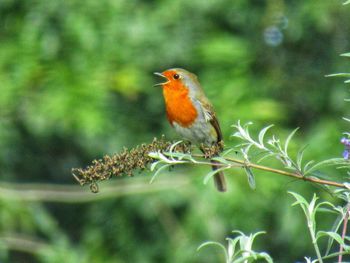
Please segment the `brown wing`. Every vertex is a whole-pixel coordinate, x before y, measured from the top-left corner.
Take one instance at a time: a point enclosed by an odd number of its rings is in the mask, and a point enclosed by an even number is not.
[[[217,136],[217,142],[219,142],[223,140],[221,129],[217,118],[215,113],[213,107],[209,101],[204,95],[202,92],[201,96],[202,95],[198,101],[202,108],[204,113],[205,117],[214,128],[216,132]]]
[[[221,142],[223,140],[222,135],[221,129],[218,121],[215,115],[215,113],[213,113],[210,122],[214,128],[217,134],[217,142]]]
[[[211,124],[214,128],[217,134],[217,142],[221,142],[223,139],[221,129],[214,110],[212,105],[208,99],[205,95],[204,92],[199,83],[196,76],[194,74],[194,78],[197,84],[197,94],[196,98],[201,106],[202,106],[206,118]]]

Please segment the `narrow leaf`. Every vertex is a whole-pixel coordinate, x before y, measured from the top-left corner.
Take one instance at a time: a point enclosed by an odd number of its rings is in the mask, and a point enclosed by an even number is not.
[[[301,170],[303,169],[301,169],[302,167],[302,162],[304,153],[308,145],[305,145],[305,146],[301,148],[298,152],[297,157],[297,161],[296,159],[298,169]]]
[[[314,164],[315,161],[314,160],[310,160],[312,161],[307,162],[304,167],[303,170],[304,176],[308,174],[309,172],[309,167],[313,164]]]
[[[208,182],[215,174],[225,170],[229,168],[227,167],[224,167],[217,169],[210,172],[206,175],[203,181],[204,184],[207,184]]]
[[[309,173],[316,170],[316,169],[321,167],[324,166],[342,165],[345,165],[349,162],[347,162],[342,158],[333,158],[331,159],[325,160],[314,164],[314,165],[309,168],[308,173]]]
[[[220,248],[224,251],[225,257],[227,259],[228,259],[228,255],[226,249],[223,245],[218,242],[217,242],[210,241],[206,242],[200,245],[197,249],[197,251],[198,251],[203,248],[209,246],[216,246]]]
[[[182,140],[178,141],[172,144],[169,149],[169,152],[174,152],[175,147],[179,144],[183,142],[181,141]]]
[[[249,185],[251,188],[251,189],[255,190],[256,188],[255,178],[253,173],[251,169],[249,167],[245,167],[245,172],[246,172]]]
[[[228,259],[232,259],[234,256],[237,244],[240,238],[240,236],[237,237],[233,239],[231,238],[226,238],[226,240],[227,240],[229,244],[228,245],[227,253],[228,255]]]
[[[275,155],[275,153],[268,153],[264,155],[259,159],[258,158],[257,163],[260,163],[267,158]]]
[[[332,228],[332,232],[335,232],[336,233],[340,227],[342,223],[343,219],[343,215],[341,214],[340,213],[333,224]],[[325,254],[326,255],[328,255],[331,249],[331,248],[334,240],[330,235],[328,240],[327,247]]]
[[[316,236],[316,240],[317,240],[321,237],[325,236],[329,236],[341,245],[343,246],[345,245],[343,240],[339,234],[338,233],[327,231],[329,232],[323,231],[319,231]]]
[[[150,179],[150,184],[152,184],[155,179],[160,173],[162,171],[167,168],[171,166],[171,164],[165,164],[157,170],[152,176],[151,181]]]
[[[150,167],[150,171],[154,171],[157,165],[163,162],[161,161],[155,161],[157,162],[153,162]]]
[[[299,128],[294,129],[291,133],[290,133],[285,142],[284,151],[287,155],[288,148],[290,141]]]
[[[350,77],[350,73],[334,73],[336,74],[331,74],[325,76],[327,77]]]
[[[309,205],[305,198],[298,194],[293,192],[289,192],[287,193],[291,194],[297,201],[291,205],[293,206],[297,204],[302,204],[306,206],[308,206]]]
[[[265,252],[262,252],[258,254],[258,258],[260,258],[266,260],[266,262],[271,263],[273,263],[273,260],[270,255]]]
[[[258,140],[259,140],[259,144],[264,147],[264,137],[267,131],[272,127],[274,126],[272,125],[270,125],[262,129],[259,133]]]

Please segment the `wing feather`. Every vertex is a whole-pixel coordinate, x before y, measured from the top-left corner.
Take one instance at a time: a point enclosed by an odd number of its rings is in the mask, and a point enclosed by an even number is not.
[[[218,121],[214,113],[211,120],[210,121],[210,122],[214,128],[217,134],[217,142],[221,142],[223,140],[222,136],[222,132]]]
[[[210,123],[213,127],[214,128],[217,135],[217,142],[221,142],[223,140],[222,133],[218,120],[212,106],[208,101],[206,98],[203,102],[203,99],[202,101],[198,100],[198,102],[201,107],[206,121]]]

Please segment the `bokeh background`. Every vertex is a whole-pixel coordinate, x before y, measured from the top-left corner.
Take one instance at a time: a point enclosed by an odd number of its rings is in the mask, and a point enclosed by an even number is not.
[[[196,252],[197,246],[208,240],[223,242],[233,229],[248,233],[264,230],[268,233],[257,239],[256,249],[270,253],[276,262],[299,262],[314,254],[302,213],[298,208],[291,207],[293,200],[286,191],[296,191],[309,199],[315,191],[323,198],[333,200],[328,193],[306,183],[256,171],[257,189],[251,190],[242,171],[227,172],[229,192],[224,194],[217,193],[212,184],[203,185],[206,168],[178,167],[161,175],[150,185],[151,172],[137,174],[131,178],[115,178],[100,185],[100,193],[92,194],[87,187],[79,187],[71,174],[71,168],[87,166],[93,159],[151,140],[164,134],[169,138],[178,139],[166,120],[161,89],[153,86],[158,80],[151,73],[173,67],[181,67],[197,74],[208,96],[213,102],[223,130],[227,148],[240,142],[229,137],[233,132],[232,123],[254,121],[253,131],[274,123],[273,132],[284,138],[296,127],[301,127],[292,146],[293,151],[307,144],[307,158],[318,160],[341,156],[342,146],[339,142],[342,132],[350,130],[341,118],[350,112],[343,99],[348,96],[348,89],[340,79],[325,78],[326,74],[347,71],[350,62],[338,55],[350,51],[350,7],[337,0],[264,0],[205,0],[127,0],[69,0],[55,1],[33,0],[1,0],[0,6],[0,262],[224,262],[223,252],[213,247]],[[334,218],[322,217],[320,228],[330,229]],[[342,171],[331,171],[334,177],[342,177]]]

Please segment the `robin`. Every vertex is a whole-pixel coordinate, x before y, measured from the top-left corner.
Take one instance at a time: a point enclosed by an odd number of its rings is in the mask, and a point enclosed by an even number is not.
[[[162,86],[165,103],[167,117],[172,127],[185,139],[193,143],[197,144],[210,146],[216,143],[222,144],[222,135],[219,123],[217,119],[211,103],[205,95],[196,75],[180,68],[173,68],[160,73],[156,72],[155,75],[165,78],[165,82],[154,85],[157,86]],[[214,180],[216,188],[222,192],[226,191],[226,184],[223,172],[219,172],[214,175]],[[217,170],[217,166],[213,165],[213,170]],[[211,162],[215,164],[215,160]]]

